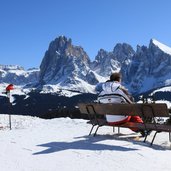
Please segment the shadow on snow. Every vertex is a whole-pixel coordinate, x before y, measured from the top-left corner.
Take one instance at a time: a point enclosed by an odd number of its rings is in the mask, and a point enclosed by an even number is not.
[[[80,140],[72,142],[52,142],[38,145],[38,146],[43,147],[47,147],[47,149],[39,152],[33,153],[33,155],[43,154],[47,154],[61,151],[68,150],[85,150],[98,151],[105,150],[120,151],[124,151],[122,152],[129,151],[134,151],[139,149],[137,149],[128,147],[128,148],[126,147],[115,145],[100,144],[97,142],[104,140],[109,140],[104,136],[105,137],[101,136],[100,138],[98,137],[90,137],[84,136],[88,138],[86,139]],[[80,138],[82,137],[77,137]]]

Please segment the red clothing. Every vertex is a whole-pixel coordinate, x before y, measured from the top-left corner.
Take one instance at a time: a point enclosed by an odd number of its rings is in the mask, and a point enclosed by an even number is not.
[[[109,125],[113,126],[123,124],[127,122],[134,122],[139,123],[143,123],[143,120],[138,116],[128,116],[126,119],[118,122],[108,122]],[[139,130],[136,128],[131,128],[131,130],[136,132],[137,131]]]
[[[142,119],[138,116],[129,116],[131,117],[129,121],[132,122],[143,123]]]

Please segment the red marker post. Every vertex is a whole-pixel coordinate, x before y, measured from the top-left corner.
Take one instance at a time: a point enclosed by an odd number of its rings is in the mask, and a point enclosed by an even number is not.
[[[12,129],[11,124],[11,118],[10,109],[12,104],[11,103],[11,96],[10,91],[14,89],[14,88],[13,84],[9,84],[6,88],[6,93],[8,98],[9,104],[9,121],[10,131]]]

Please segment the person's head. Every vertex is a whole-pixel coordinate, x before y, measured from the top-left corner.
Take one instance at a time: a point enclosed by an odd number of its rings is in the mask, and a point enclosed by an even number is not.
[[[110,81],[116,81],[121,82],[121,74],[117,72],[113,73],[112,73],[110,77]]]

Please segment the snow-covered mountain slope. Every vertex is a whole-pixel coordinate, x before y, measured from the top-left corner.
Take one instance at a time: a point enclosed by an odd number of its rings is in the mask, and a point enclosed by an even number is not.
[[[170,55],[171,55],[171,48],[164,44],[160,42],[155,39],[152,39],[153,44],[154,44],[160,49],[164,52]]]
[[[136,53],[131,46],[125,43],[121,44],[117,44],[114,48],[112,52],[108,52],[102,49],[98,53],[94,61],[90,62],[89,58],[83,50],[84,48],[72,46],[70,38],[69,40],[65,37],[60,37],[54,40],[50,45],[48,50],[45,55],[42,62],[40,71],[41,75],[41,79],[40,81],[43,85],[50,84],[56,84],[67,89],[73,90],[77,89],[81,92],[92,92],[95,86],[98,82],[102,82],[108,80],[110,75],[112,72],[121,71],[123,78],[123,82],[125,86],[129,89],[131,93],[136,94],[148,91],[148,90],[168,85],[171,85],[171,61],[170,48],[161,43],[154,39],[151,39],[149,47],[143,46],[142,47],[138,46],[137,47]],[[82,82],[86,82],[88,84],[82,84]],[[58,52],[56,55],[56,50]],[[92,87],[91,89],[87,87]]]
[[[132,93],[139,93],[148,91],[148,90],[157,88],[162,87],[168,85],[170,85],[171,81],[171,55],[168,54],[168,49],[170,49],[163,45],[161,47],[161,44],[155,40],[151,40],[149,46],[150,47],[141,46],[143,47],[137,46],[137,50],[135,55],[134,55],[130,65],[124,76],[125,84],[128,86]]]
[[[122,65],[126,69],[130,62],[135,52],[133,50],[131,46],[125,43],[123,44],[117,44],[112,52],[106,52],[105,50],[101,49],[98,53],[96,57],[95,61],[91,62],[89,58],[83,49],[83,48],[76,46],[72,46],[71,39],[67,39],[65,36],[60,36],[60,37],[51,42],[49,47],[45,54],[40,67],[40,83],[43,87],[47,87],[46,85],[56,85],[59,87],[73,91],[88,92],[95,93],[94,89],[95,85],[99,82],[103,82],[109,79],[109,75],[113,72],[119,71]]]
[[[23,85],[31,83],[37,82],[39,77],[39,71],[41,70],[34,68],[30,69],[26,71],[25,69],[20,66],[14,65],[0,65],[0,83],[10,83],[8,84],[12,83],[16,85]]]
[[[86,93],[88,92],[95,93],[94,88],[97,83],[107,81],[112,72],[120,71],[123,76],[123,83],[129,90],[133,94],[138,94],[165,86],[171,85],[171,48],[154,39],[151,39],[148,47],[138,45],[136,51],[129,45],[125,43],[122,44],[118,43],[111,52],[107,52],[106,50],[100,49],[94,61],[91,62],[87,54],[82,47],[73,45],[71,39],[68,39],[64,36],[60,36],[51,42],[43,58],[40,66],[40,70],[30,70],[26,71],[22,68],[17,66],[4,66],[0,65],[0,83],[10,83],[24,86],[25,84],[27,88],[31,87],[38,88],[43,93],[56,92],[58,93],[64,91],[68,91],[70,95],[70,92]]]

